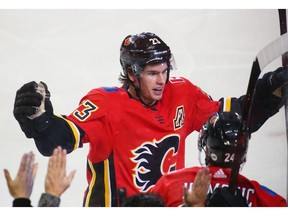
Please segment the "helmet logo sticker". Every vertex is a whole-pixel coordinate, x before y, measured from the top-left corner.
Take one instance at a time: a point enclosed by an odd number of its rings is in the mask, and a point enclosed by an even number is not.
[[[211,154],[211,158],[213,161],[217,161],[217,155],[213,153]]]
[[[211,116],[209,120],[209,123],[212,124],[218,119],[218,117],[216,113],[215,115]]]
[[[128,38],[126,38],[124,42],[124,45],[127,46],[130,44],[130,37]]]
[[[149,41],[151,41],[153,45],[160,44],[162,43],[156,38],[150,38]]]

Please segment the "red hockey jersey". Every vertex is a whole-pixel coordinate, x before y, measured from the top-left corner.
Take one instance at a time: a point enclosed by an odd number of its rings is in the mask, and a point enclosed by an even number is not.
[[[164,198],[166,206],[173,207],[182,206],[184,202],[183,201],[183,186],[185,186],[190,190],[192,190],[194,179],[198,171],[202,167],[191,167],[182,169],[161,177],[155,186],[152,190],[152,192],[158,193]],[[239,173],[238,180],[238,187],[242,193],[242,196],[245,197],[250,207],[287,207],[286,200],[282,197],[266,187],[261,185],[256,181],[247,179],[247,178],[240,174]],[[215,167],[209,167],[210,171],[212,175],[211,183],[208,190],[208,193],[212,193],[216,188],[228,187],[231,170],[223,168]]]
[[[150,191],[160,177],[165,174],[184,167],[185,143],[186,138],[192,131],[199,131],[203,124],[213,112],[218,111],[220,102],[212,101],[209,96],[200,89],[185,78],[171,78],[165,87],[162,99],[158,103],[151,107],[146,107],[136,99],[130,97],[126,91],[117,87],[99,88],[91,90],[81,101],[80,106],[65,119],[69,122],[75,138],[75,149],[85,143],[90,143],[87,165],[87,179],[89,185],[85,194],[84,206],[117,206],[117,189],[124,187],[127,192],[127,196],[140,192],[146,192]],[[85,137],[81,141],[77,127],[80,127],[85,133]]]

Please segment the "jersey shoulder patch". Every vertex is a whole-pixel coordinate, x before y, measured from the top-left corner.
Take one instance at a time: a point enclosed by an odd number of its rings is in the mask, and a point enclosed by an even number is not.
[[[169,81],[171,84],[182,83],[186,81],[182,78],[180,77],[170,77]]]
[[[107,92],[119,92],[119,89],[115,87],[100,87]]]

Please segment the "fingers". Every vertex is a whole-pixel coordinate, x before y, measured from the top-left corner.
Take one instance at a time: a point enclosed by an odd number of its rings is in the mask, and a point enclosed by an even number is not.
[[[21,174],[26,178],[27,182],[27,186],[31,192],[33,187],[34,181],[36,174],[38,165],[36,164],[35,163],[35,155],[32,151],[30,152],[23,158],[27,160],[24,160],[24,173]],[[35,168],[36,166],[36,170]]]
[[[30,81],[32,82],[29,82],[23,85],[17,92],[17,94],[19,94],[23,92],[35,92],[37,88],[38,84],[34,81]]]
[[[67,153],[66,149],[64,149],[62,150],[61,146],[59,146],[53,150],[53,154],[52,155],[49,159],[48,167],[48,171],[50,169],[58,170],[59,174],[66,176],[66,157]]]
[[[26,152],[25,155],[24,153],[21,159],[20,165],[18,170],[18,174],[22,173],[20,172],[25,172],[26,168],[26,163],[28,155]]]
[[[35,155],[31,150],[29,153],[25,153],[22,157],[20,163],[17,175],[14,179],[12,179],[8,170],[4,168],[4,173],[8,188],[10,193],[13,198],[18,198],[20,197],[25,198],[29,198],[32,192],[34,181],[36,174],[38,165],[35,162]]]
[[[33,167],[33,171],[32,173],[33,181],[35,179],[38,169],[38,163],[35,163]]]
[[[198,171],[194,179],[193,185],[191,191],[189,191],[187,187],[183,187],[183,191],[184,201],[185,205],[189,207],[201,207],[205,205],[205,201],[207,196],[208,189],[211,181],[212,175],[211,176],[209,169],[206,167],[201,168],[203,169],[198,170]]]
[[[42,97],[42,95],[38,93],[37,94],[37,90],[38,84],[34,81],[33,81],[23,85],[16,93],[15,104],[16,107],[21,106],[39,106],[39,100],[41,103]]]
[[[35,105],[36,106],[21,106],[15,107],[13,112],[15,117],[22,116],[30,116],[36,113],[38,109],[39,108]]]
[[[67,151],[59,146],[58,147],[54,149],[52,156],[49,158],[48,169],[45,181],[45,190],[46,192],[54,195],[55,196],[60,197],[63,192],[69,187],[74,177],[76,171],[74,170],[70,172],[68,176],[66,176],[66,159]]]
[[[188,197],[189,193],[188,188],[184,186],[183,188],[184,200],[186,201]],[[186,205],[187,205],[187,204],[186,203]]]
[[[52,155],[49,159],[49,161],[48,165],[51,167],[58,168],[66,167],[66,150],[61,150],[63,149],[59,146],[53,150],[53,154]]]
[[[62,168],[66,170],[66,158],[67,152],[65,148],[61,153],[61,159],[60,157]]]
[[[6,169],[4,169],[4,174],[8,187],[12,181],[12,179],[8,170]]]
[[[29,116],[33,114],[37,111],[37,107],[39,107],[43,98],[43,97],[38,91],[37,93],[38,84],[34,81],[25,84],[17,91],[14,104],[14,115],[18,115]]]
[[[211,181],[212,175],[211,175],[208,167],[204,167],[198,171],[196,176],[194,180],[193,187],[195,189],[197,189],[197,187],[201,188],[203,192],[205,189],[207,193],[207,191]],[[201,191],[200,189],[199,191]]]
[[[195,195],[194,204],[198,206],[204,206],[205,201],[207,196],[208,189],[211,181],[212,175],[211,175],[208,167],[204,167],[198,171],[195,177],[192,188],[192,193]]]

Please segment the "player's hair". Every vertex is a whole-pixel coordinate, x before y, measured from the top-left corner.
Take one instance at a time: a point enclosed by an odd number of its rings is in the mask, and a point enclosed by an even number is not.
[[[235,149],[237,145],[237,141],[238,135],[241,125],[241,117],[238,113],[234,112],[216,112],[210,116],[207,122],[205,123],[200,131],[198,138],[198,144],[199,156],[202,150],[206,153],[205,164],[208,165],[217,166],[227,168],[232,168],[233,163],[235,154]],[[246,162],[247,146],[243,148],[238,148],[237,150],[241,155],[241,162],[242,166]],[[199,159],[201,164],[200,157]]]
[[[165,207],[165,203],[163,197],[162,199],[161,195],[154,193],[137,193],[139,194],[132,195],[126,198],[126,199],[122,204],[121,206],[124,207]]]
[[[126,36],[121,45],[120,50],[120,63],[122,67],[123,71],[120,73],[119,80],[121,83],[126,84],[131,83],[127,74],[132,72],[138,79],[140,75],[143,71],[146,65],[153,65],[163,63],[167,63],[168,69],[168,73],[167,80],[168,82],[170,69],[175,69],[175,63],[172,53],[171,55],[170,47],[159,37],[156,34],[148,32],[143,32],[139,34],[131,35]]]

